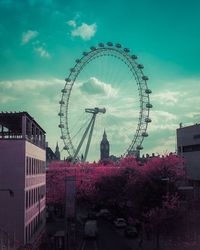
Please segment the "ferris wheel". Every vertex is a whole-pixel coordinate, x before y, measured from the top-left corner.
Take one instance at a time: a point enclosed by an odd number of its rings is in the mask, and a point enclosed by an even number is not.
[[[92,46],[89,51],[83,52],[80,58],[75,61],[75,65],[71,68],[68,76],[65,80],[64,88],[61,91],[60,110],[59,114],[60,120],[59,126],[61,130],[61,138],[64,144],[63,149],[67,151],[69,156],[74,160],[86,161],[89,155],[89,160],[98,160],[99,145],[104,129],[105,129],[111,144],[111,150],[113,155],[124,156],[137,152],[143,149],[142,144],[145,137],[148,137],[147,129],[148,125],[151,121],[149,114],[152,107],[149,96],[152,93],[147,84],[148,78],[143,72],[144,66],[137,62],[138,57],[130,52],[129,48],[125,48],[119,43],[115,44],[109,42],[107,43],[99,43],[98,46]]]

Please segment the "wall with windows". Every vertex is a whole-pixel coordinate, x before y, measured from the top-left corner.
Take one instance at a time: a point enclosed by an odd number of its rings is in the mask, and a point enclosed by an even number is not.
[[[178,153],[179,155],[184,157],[185,159],[185,165],[188,177],[191,179],[196,180],[200,180],[200,124],[195,124],[195,125],[184,127],[180,127],[177,131],[177,147]]]
[[[0,189],[10,189],[14,192],[14,197],[10,197],[9,192],[0,192],[0,198],[1,202],[0,211],[0,227],[12,235],[15,234],[16,240],[22,243],[28,242],[33,239],[35,235],[45,224],[46,182],[45,165],[46,167],[46,154],[44,150],[24,140],[1,140],[0,147]]]
[[[45,224],[45,214],[46,192],[46,154],[45,150],[41,149],[27,141],[26,144],[26,155],[25,178],[25,195],[24,193],[25,199],[25,227],[24,231],[26,244],[33,241],[35,237],[41,230]]]

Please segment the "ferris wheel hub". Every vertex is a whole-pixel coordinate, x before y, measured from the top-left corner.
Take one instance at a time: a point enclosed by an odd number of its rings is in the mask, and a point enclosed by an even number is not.
[[[87,113],[91,113],[95,114],[102,113],[106,113],[106,109],[104,108],[100,108],[96,107],[94,108],[86,108],[85,111]]]

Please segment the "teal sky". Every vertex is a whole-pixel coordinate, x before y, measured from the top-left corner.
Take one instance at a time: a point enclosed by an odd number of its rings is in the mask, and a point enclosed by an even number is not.
[[[163,153],[175,150],[176,139],[175,131],[181,121],[185,125],[200,122],[200,65],[199,61],[200,55],[200,2],[196,0],[186,1],[170,0],[166,1],[152,0],[137,1],[133,0],[121,1],[70,0],[66,1],[42,0],[0,0],[0,80],[0,101],[1,111],[28,111],[41,125],[47,131],[47,138],[51,147],[54,148],[57,140],[62,149],[62,142],[59,138],[61,133],[58,128],[59,120],[57,114],[59,110],[60,91],[65,85],[64,79],[69,73],[69,69],[74,65],[75,59],[79,58],[83,51],[87,51],[90,46],[103,42],[121,43],[139,57],[138,61],[145,65],[144,72],[149,78],[148,86],[153,92],[151,100],[154,107],[151,113],[152,123],[149,127],[149,137],[145,140],[143,153]],[[86,75],[90,78],[95,77],[115,90],[111,83],[99,78],[91,66],[91,72]],[[110,131],[107,138],[112,138],[111,145],[111,154],[114,142],[114,132]],[[119,123],[119,136],[123,141],[123,129]],[[113,125],[110,119],[109,126],[113,128],[117,124],[113,119]],[[80,104],[84,95],[79,95]],[[74,89],[73,95],[77,96]],[[100,129],[100,122],[97,129]],[[127,95],[127,100],[131,97]]]

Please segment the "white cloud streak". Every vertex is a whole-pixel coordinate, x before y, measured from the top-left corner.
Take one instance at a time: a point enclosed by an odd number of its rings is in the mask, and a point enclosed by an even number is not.
[[[111,84],[103,82],[99,80],[95,77],[90,77],[87,81],[80,84],[79,87],[81,91],[87,94],[92,95],[101,95],[101,98],[103,94],[104,95],[107,97],[116,97],[118,92],[118,90],[113,88]]]
[[[38,46],[40,47],[35,47],[34,49],[37,54],[41,57],[46,58],[51,58],[51,56],[49,52],[42,46]]]
[[[16,98],[12,96],[0,94],[0,103],[3,104],[8,104],[6,103],[12,102],[16,100]]]
[[[23,32],[22,37],[22,43],[21,41],[22,45],[24,45],[28,43],[39,35],[38,31],[29,30],[25,32]]]
[[[42,88],[46,88],[50,86],[59,86],[59,84],[61,89],[61,86],[64,86],[64,80],[56,79],[48,80],[38,80],[28,79],[24,79],[22,80],[16,80],[0,81],[0,90],[2,89],[10,91],[13,91],[16,95],[16,91],[20,91],[19,92],[23,91],[25,92],[29,90],[36,90],[36,91]]]
[[[176,102],[177,104],[179,98],[181,97],[181,93],[177,91],[175,91],[163,90],[163,91],[158,93],[152,94],[151,100],[154,101],[158,102],[163,105],[168,106],[172,106],[176,105]]]
[[[91,24],[91,25],[84,23],[82,23],[82,24],[73,30],[71,32],[71,36],[74,37],[79,37],[83,39],[84,40],[90,40],[95,34],[97,30],[97,26],[96,23]]]
[[[69,20],[67,23],[68,25],[72,27],[76,27],[76,21],[74,20]]]

